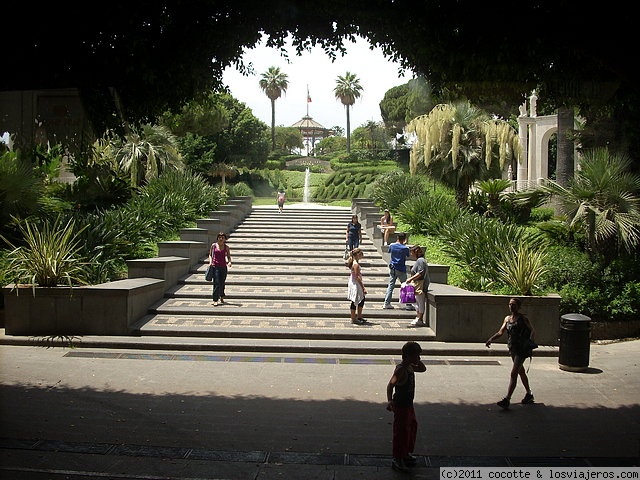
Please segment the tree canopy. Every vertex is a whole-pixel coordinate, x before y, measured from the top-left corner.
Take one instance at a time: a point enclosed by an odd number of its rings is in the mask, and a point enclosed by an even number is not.
[[[136,122],[146,122],[168,109],[177,108],[202,93],[223,88],[222,77],[225,67],[239,63],[244,48],[251,48],[265,35],[269,44],[280,48],[289,34],[299,50],[316,43],[334,57],[343,49],[345,40],[359,34],[414,72],[425,75],[435,90],[455,92],[481,104],[493,100],[519,106],[525,94],[538,87],[541,101],[554,105],[579,105],[581,115],[600,126],[587,140],[614,143],[638,154],[638,92],[628,47],[633,46],[633,15],[626,14],[621,1],[593,8],[567,0],[536,0],[528,2],[493,1],[490,5],[469,0],[436,1],[432,0],[354,0],[347,3],[337,0],[326,0],[321,5],[307,1],[240,2],[143,0],[135,3],[113,0],[103,13],[74,7],[69,3],[42,3],[35,8],[27,2],[10,2],[2,11],[5,21],[24,26],[18,35],[14,29],[1,29],[0,39],[7,71],[0,79],[0,90],[15,90],[78,87],[91,107],[95,126],[99,131],[118,122],[113,106],[119,98],[123,117]]]

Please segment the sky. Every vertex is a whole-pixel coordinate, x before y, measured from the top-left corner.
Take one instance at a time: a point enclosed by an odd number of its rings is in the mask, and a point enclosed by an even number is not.
[[[278,67],[288,75],[289,86],[286,92],[275,103],[276,125],[290,126],[299,120],[308,113],[314,120],[327,128],[339,126],[346,130],[346,115],[345,108],[340,101],[335,98],[333,91],[338,76],[344,76],[347,71],[354,73],[358,77],[363,88],[360,97],[351,108],[350,115],[351,131],[369,121],[382,122],[379,105],[387,90],[393,87],[404,84],[411,78],[410,73],[405,73],[402,77],[400,65],[385,58],[380,49],[370,50],[368,41],[358,38],[357,43],[346,43],[347,53],[344,57],[340,56],[333,63],[320,47],[314,47],[311,52],[306,52],[297,57],[293,48],[288,50],[290,63],[275,49],[259,46],[245,52],[243,59],[245,64],[252,63],[256,74],[246,77],[230,67],[224,73],[223,80],[235,98],[244,103],[252,110],[255,116],[270,126],[271,122],[271,108],[270,101],[258,85],[261,75],[273,66]],[[307,87],[311,101],[307,103]]]

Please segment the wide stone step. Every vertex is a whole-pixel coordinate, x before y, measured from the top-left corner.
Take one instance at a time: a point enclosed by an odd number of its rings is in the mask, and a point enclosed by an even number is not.
[[[324,285],[321,291],[316,285],[301,284],[297,285],[291,285],[291,278],[280,283],[250,282],[243,282],[227,283],[227,298],[267,298],[280,299],[284,298],[342,300],[346,299],[347,287],[343,282]],[[193,281],[188,283],[177,285],[169,289],[164,295],[175,298],[207,298],[211,297],[212,283],[205,281]],[[367,289],[367,301],[381,300],[387,289],[387,281],[375,283],[369,281]]]
[[[333,301],[309,298],[300,300],[288,298],[235,298],[225,296],[225,305],[213,306],[211,298],[201,297],[168,297],[158,302],[149,309],[149,313],[173,315],[191,315],[208,316],[227,319],[253,315],[258,316],[263,316],[269,321],[274,318],[294,318],[306,319],[310,318],[349,319],[349,303],[346,299]],[[370,308],[365,304],[364,314],[366,318],[374,318],[383,321],[409,321],[415,317],[415,312],[411,310],[405,310],[399,307],[392,309],[383,309],[381,303],[376,305],[372,301]]]
[[[269,358],[264,355],[288,353],[328,355],[396,356],[402,345],[409,339],[406,335],[402,338],[385,337],[379,340],[360,338],[313,338],[309,333],[298,330],[303,336],[299,337],[290,335],[281,337],[213,337],[210,332],[203,332],[202,336],[195,335],[193,330],[191,336],[175,335],[170,332],[138,332],[142,337],[120,338],[115,344],[112,340],[84,339],[84,347],[127,348],[127,339],[130,344],[129,348],[141,350],[165,350],[191,352],[212,352],[212,354],[230,353],[257,354],[256,361],[264,361]],[[477,355],[476,351],[465,345],[459,345],[456,349],[451,347],[447,354],[451,356]],[[428,344],[434,337],[421,337],[414,340],[421,342],[423,349],[422,356],[431,355],[442,356],[442,351],[428,351]],[[278,361],[280,357],[274,357],[274,361]]]
[[[232,267],[228,273],[228,281],[231,281],[231,276],[274,275],[290,275],[293,283],[303,282],[306,284],[313,283],[316,277],[323,276],[342,277],[346,286],[349,273],[346,267],[342,266],[344,274],[340,274],[334,269],[328,270],[320,265],[309,264],[302,266],[298,264],[282,265],[284,264],[274,265],[264,264],[262,265],[247,265],[246,267],[238,268]],[[364,280],[366,285],[367,279],[379,276],[388,276],[388,267],[378,266],[380,267],[372,267],[367,271],[363,273]],[[203,265],[197,271],[204,275],[207,267]]]
[[[318,290],[318,287],[322,287],[321,292],[326,287],[337,287],[346,289],[347,285],[347,276],[343,275],[318,275],[314,277],[312,282],[302,276],[293,278],[291,274],[268,275],[270,274],[263,272],[255,275],[229,275],[227,279],[226,285],[234,287],[237,286],[294,286],[299,285],[308,286],[313,285],[314,290]],[[189,275],[183,279],[180,285],[204,285],[211,289],[213,283],[205,281],[204,274],[204,268],[200,273],[196,273]],[[384,275],[369,275],[365,280],[366,287],[383,287],[386,289],[388,282],[388,276]],[[395,289],[400,289],[397,283]]]

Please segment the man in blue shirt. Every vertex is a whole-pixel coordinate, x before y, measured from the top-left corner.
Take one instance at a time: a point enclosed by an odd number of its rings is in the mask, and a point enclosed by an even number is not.
[[[407,277],[406,264],[406,260],[410,255],[410,248],[406,245],[407,241],[406,233],[398,233],[396,242],[390,244],[388,248],[390,256],[390,263],[389,267],[390,271],[389,281],[384,301],[383,309],[393,309],[391,301],[397,278],[402,283],[406,282]]]

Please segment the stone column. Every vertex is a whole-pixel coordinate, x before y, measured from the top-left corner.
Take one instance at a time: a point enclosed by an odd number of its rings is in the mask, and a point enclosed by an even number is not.
[[[516,185],[517,191],[526,188],[528,175],[527,167],[528,163],[528,124],[527,117],[522,116],[518,118],[519,132],[519,139],[522,150],[517,169]]]

